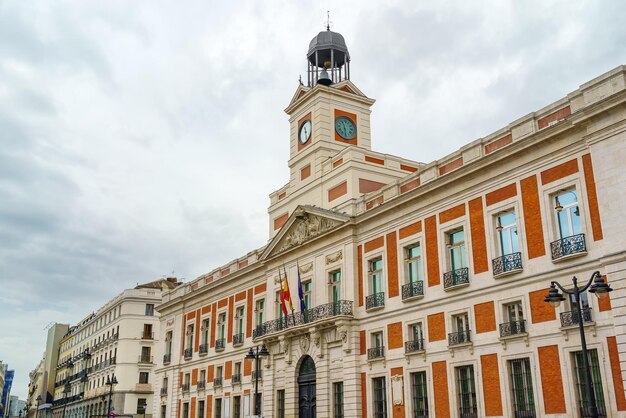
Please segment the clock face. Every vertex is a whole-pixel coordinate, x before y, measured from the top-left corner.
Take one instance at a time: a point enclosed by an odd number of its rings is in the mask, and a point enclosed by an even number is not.
[[[344,139],[349,140],[354,139],[356,135],[356,127],[353,121],[349,118],[345,116],[338,116],[335,121],[335,129],[338,134]]]
[[[311,135],[312,131],[312,124],[310,120],[307,120],[301,124],[299,132],[299,140],[300,144],[305,144],[309,139]]]

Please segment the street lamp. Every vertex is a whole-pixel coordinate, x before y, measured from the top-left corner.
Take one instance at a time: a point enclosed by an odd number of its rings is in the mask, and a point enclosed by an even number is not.
[[[111,378],[110,379],[108,375],[105,385],[109,386],[109,396],[108,400],[107,417],[111,417],[111,410],[112,404],[111,406],[112,396],[113,386],[117,384],[118,382],[114,374],[113,374]]]
[[[62,418],[65,418],[65,414],[67,403],[67,397],[69,392],[70,394],[71,390],[71,384],[68,382],[67,382],[64,387],[63,391],[64,395],[64,405],[62,414]]]
[[[567,290],[556,281],[552,281],[550,287],[549,291],[544,300],[549,303],[555,308],[559,306],[561,302],[565,300],[564,296],[560,293],[557,287],[566,294],[575,296],[576,304],[576,312],[578,316],[578,322],[581,341],[583,362],[586,378],[586,388],[589,395],[589,413],[591,418],[598,418],[598,413],[594,389],[592,383],[590,368],[584,331],[582,309],[580,296],[587,290],[601,299],[607,296],[609,292],[613,290],[603,279],[599,272],[595,271],[587,283],[582,288],[578,286],[577,279],[574,275],[572,281],[574,286],[574,290]]]
[[[42,400],[42,398],[40,394],[36,399],[37,404],[36,411],[36,417],[34,418],[38,418],[38,413],[40,404]]]
[[[245,358],[249,360],[255,360],[255,389],[254,410],[255,416],[260,417],[260,401],[258,393],[258,383],[260,371],[260,366],[261,358],[269,355],[269,352],[264,344],[263,344],[259,350],[259,346],[251,347]]]

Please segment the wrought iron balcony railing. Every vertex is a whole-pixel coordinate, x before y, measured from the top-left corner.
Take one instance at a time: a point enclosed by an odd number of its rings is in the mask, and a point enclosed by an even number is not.
[[[208,352],[208,344],[206,343],[199,345],[199,354],[207,354]]]
[[[382,358],[384,358],[385,353],[384,348],[384,346],[377,346],[379,347],[369,348],[367,351],[368,360],[372,360]]]
[[[202,390],[200,389],[205,389],[206,383],[205,381],[201,380],[200,379],[197,383],[197,389]]]
[[[239,333],[234,335],[233,336],[233,345],[235,346],[240,345],[244,343],[244,333]]]
[[[560,239],[551,243],[551,250],[552,260],[556,260],[572,255],[579,254],[583,254],[587,252],[584,233]]]
[[[214,387],[221,387],[223,382],[222,377],[216,377],[215,379],[214,377],[213,383]]]
[[[385,301],[385,293],[383,292],[378,292],[380,293],[375,293],[366,297],[366,310],[384,307]]]
[[[268,321],[256,327],[253,331],[253,337],[254,339],[290,328],[338,316],[353,316],[353,301],[342,300],[337,302],[317,306],[304,312],[297,312],[286,317]]]
[[[182,386],[182,392],[184,393],[189,392],[190,388],[190,384],[188,383],[184,383]]]
[[[424,349],[424,340],[423,338],[419,338],[414,340],[405,342],[405,353],[410,353],[423,351]]]
[[[232,374],[231,379],[232,384],[240,384],[241,382],[241,374],[239,373],[235,373],[237,374]]]
[[[146,331],[142,332],[141,339],[148,340],[153,340],[154,338],[154,333],[152,332],[144,332]]]
[[[191,359],[193,354],[193,349],[191,348],[186,348],[184,351],[184,359],[187,360]]]
[[[171,361],[171,353],[168,353],[163,355],[163,364],[169,364]]]
[[[145,355],[140,355],[138,361],[140,363],[144,364],[148,364],[153,363],[153,356]]]
[[[508,337],[512,336],[526,333],[526,320],[519,320],[518,321],[514,321],[500,324],[499,327],[500,333],[500,337]]]
[[[492,260],[493,275],[496,276],[506,273],[520,271],[523,269],[522,264],[521,252],[516,252],[499,257]]]
[[[226,341],[225,338],[219,338],[221,339],[216,339],[215,345],[215,349],[216,351],[220,351],[225,349],[225,345]]]
[[[423,281],[416,281],[418,282],[409,283],[402,286],[402,300],[405,300],[420,296],[423,296]]]
[[[252,371],[251,379],[253,383],[256,379],[257,373],[256,371]],[[262,380],[263,376],[262,370],[259,370],[258,375],[258,379],[261,380]]]
[[[167,389],[168,391],[167,387],[162,387],[160,390],[160,395],[163,396],[167,396]]]
[[[458,269],[447,272],[443,274],[444,289],[449,289],[461,285],[469,284],[469,271],[467,267]]]
[[[578,311],[570,311],[568,312],[564,312],[560,314],[561,326],[566,327],[577,326],[580,321],[580,317]],[[592,322],[591,308],[587,307],[582,308],[582,313],[583,323]]]
[[[461,344],[470,343],[471,341],[471,331],[469,330],[463,330],[465,331],[461,331],[448,334],[448,341],[450,346],[458,345]]]

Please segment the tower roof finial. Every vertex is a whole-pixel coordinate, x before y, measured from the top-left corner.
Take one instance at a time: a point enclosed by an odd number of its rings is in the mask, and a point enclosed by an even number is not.
[[[330,31],[330,26],[331,22],[330,19],[330,13],[328,9],[327,11],[327,18],[326,27],[327,31]]]

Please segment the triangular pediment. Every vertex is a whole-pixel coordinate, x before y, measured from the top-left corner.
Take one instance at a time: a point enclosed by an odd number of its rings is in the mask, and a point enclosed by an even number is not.
[[[307,205],[298,206],[290,216],[279,232],[270,242],[260,256],[260,260],[268,259],[297,247],[318,238],[347,223],[350,219],[349,215],[342,213]]]
[[[294,94],[288,106],[288,108],[292,106],[295,103],[309,91],[312,89],[303,85],[299,85]]]

